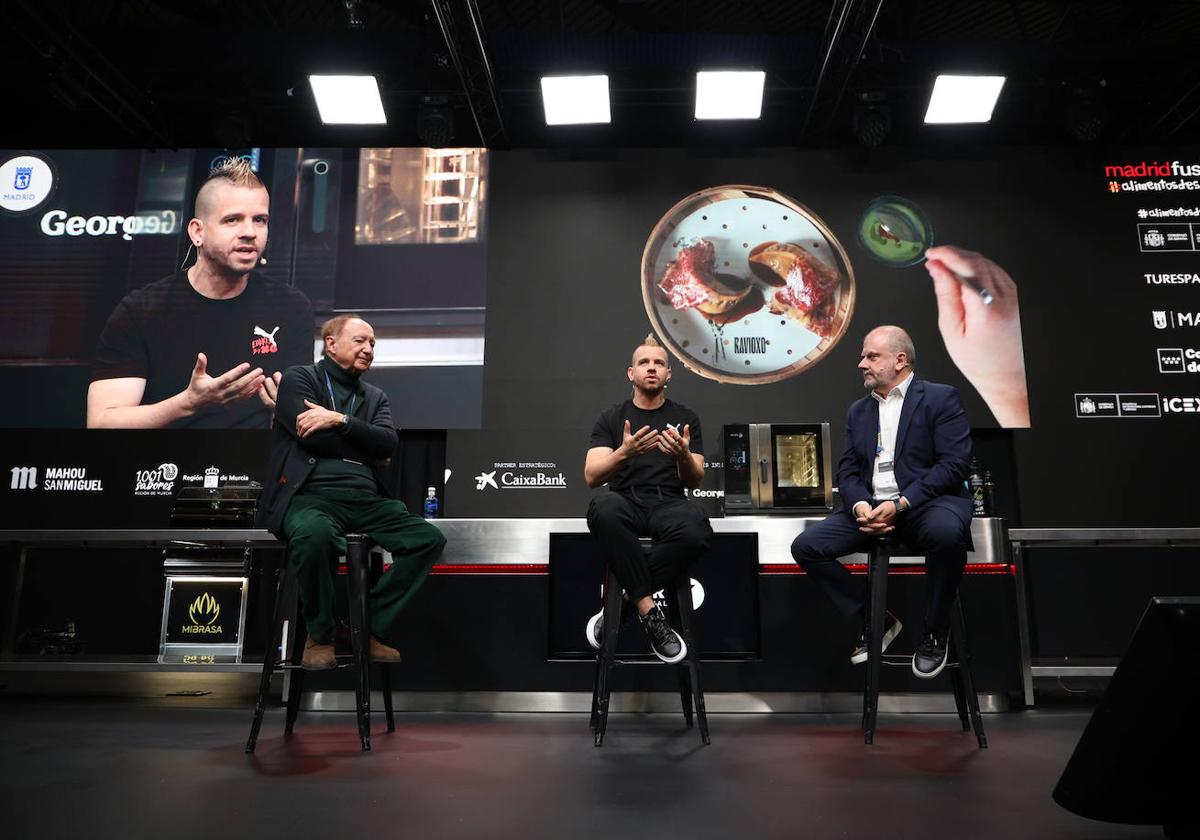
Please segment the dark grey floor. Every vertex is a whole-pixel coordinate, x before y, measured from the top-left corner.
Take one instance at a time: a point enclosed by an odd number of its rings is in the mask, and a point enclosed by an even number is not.
[[[677,716],[613,715],[605,747],[593,748],[585,715],[399,715],[397,732],[387,735],[377,713],[373,752],[360,754],[351,713],[302,714],[295,736],[283,740],[281,711],[270,711],[255,757],[242,754],[251,710],[172,708],[111,702],[45,705],[25,701],[0,703],[0,838],[33,838],[409,838],[776,838],[1005,838],[1161,838],[1160,829],[1102,824],[1077,817],[1055,805],[1049,794],[1090,713],[1086,710],[1040,711],[986,716],[990,748],[981,752],[950,715],[883,716],[874,747],[863,746],[856,716],[712,715],[712,746],[704,748]]]

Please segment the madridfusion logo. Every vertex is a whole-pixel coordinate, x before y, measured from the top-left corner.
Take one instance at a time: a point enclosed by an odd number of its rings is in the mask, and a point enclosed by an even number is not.
[[[1189,190],[1200,190],[1200,180],[1188,180],[1200,178],[1200,163],[1186,163],[1179,161],[1143,161],[1134,163],[1104,165],[1104,175],[1108,179],[1107,190],[1112,193],[1127,192]]]

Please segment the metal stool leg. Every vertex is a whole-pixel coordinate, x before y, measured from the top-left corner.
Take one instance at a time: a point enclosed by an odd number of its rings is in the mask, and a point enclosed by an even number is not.
[[[356,669],[356,711],[362,752],[370,751],[370,689],[368,608],[367,602],[368,594],[367,580],[368,564],[366,540],[359,534],[346,534],[347,548],[346,552],[348,572],[347,581],[353,656]]]
[[[955,633],[950,633],[948,641],[948,648],[949,660],[947,668],[950,676],[957,714],[963,731],[969,731],[971,728],[968,705],[966,699],[964,681],[960,663],[961,659]]]
[[[293,645],[291,656],[290,682],[286,706],[285,725],[285,734],[291,734],[297,718],[301,699],[303,695],[306,672],[302,666],[303,649],[307,636],[307,628],[302,631],[297,627],[293,634]]]
[[[599,655],[598,679],[596,691],[597,723],[595,728],[594,745],[598,747],[602,745],[606,730],[609,711],[612,673],[614,669],[619,631],[622,595],[620,586],[614,573],[610,570],[608,574],[606,588],[603,643]]]
[[[689,678],[692,698],[702,742],[707,747],[711,742],[707,720],[705,701],[701,677],[701,654],[700,645],[695,628],[695,620],[691,592],[691,580],[690,573],[686,573],[676,585],[676,597],[680,632],[688,647],[685,672]]]
[[[693,728],[693,693],[690,666],[691,653],[693,645],[684,630],[681,616],[683,599],[690,598],[690,579],[677,581],[668,601],[668,617],[672,627],[677,628],[688,649],[686,658],[676,665],[682,709],[687,728]]]
[[[283,559],[283,567],[278,571],[275,598],[270,625],[271,629],[266,648],[254,716],[250,733],[245,748],[247,755],[254,752],[264,716],[270,689],[270,680],[276,664],[277,653],[282,642],[282,625],[287,608],[285,596],[289,588],[287,584],[290,570],[290,559],[285,551]]]
[[[383,701],[388,733],[395,731],[395,725],[393,711],[393,702],[391,684],[391,665],[383,663],[380,667],[380,682],[383,699]]]
[[[958,671],[962,679],[965,698],[968,708],[972,727],[976,736],[979,748],[983,749],[987,748],[987,741],[972,674],[970,656],[967,640],[965,621],[960,599],[956,597],[952,612],[952,636],[955,640],[959,661]]]
[[[864,700],[864,742],[872,745],[877,721],[880,670],[882,651],[882,639],[885,623],[888,569],[890,561],[890,541],[880,538],[872,547],[869,557],[869,590],[868,601],[869,619],[867,629],[868,654],[866,684]]]
[[[392,665],[387,663],[378,664],[379,679],[388,733],[395,732],[395,727],[391,681]],[[377,582],[384,572],[383,557],[375,551],[368,551],[369,580],[372,585]],[[368,609],[369,607],[369,590],[368,592]]]
[[[598,701],[603,660],[603,644],[596,654],[589,724],[590,729],[595,732],[597,728],[599,719],[599,710]],[[608,582],[609,572],[605,567],[602,585],[601,611],[607,616],[606,611],[610,590]]]

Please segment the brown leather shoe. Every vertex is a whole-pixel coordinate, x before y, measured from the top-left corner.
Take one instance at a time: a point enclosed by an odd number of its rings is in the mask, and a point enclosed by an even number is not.
[[[321,644],[316,642],[311,638],[306,639],[302,660],[302,667],[306,670],[328,670],[336,668],[335,648],[333,644]]]
[[[401,661],[401,655],[398,650],[385,644],[372,636],[370,640],[369,655],[371,661],[385,663],[397,663]]]

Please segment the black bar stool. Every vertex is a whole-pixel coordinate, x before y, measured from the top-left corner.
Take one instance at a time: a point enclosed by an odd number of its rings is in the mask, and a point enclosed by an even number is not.
[[[669,621],[682,637],[687,647],[686,657],[676,664],[683,712],[687,727],[693,728],[693,700],[703,745],[710,745],[710,740],[700,673],[700,651],[695,632],[690,573],[685,571],[674,583],[668,602]],[[660,660],[618,660],[616,652],[624,597],[614,572],[608,568],[602,599],[604,613],[603,626],[603,643],[597,654],[591,707],[590,726],[594,733],[594,746],[601,747],[605,735],[609,712],[612,675],[616,665],[660,665]],[[653,544],[649,539],[641,538],[643,554],[649,554]]]
[[[356,671],[356,714],[362,752],[370,750],[370,646],[368,601],[371,542],[363,534],[346,534],[347,587],[352,656],[338,656],[338,668],[353,667]],[[289,670],[292,676],[285,720],[285,733],[290,734],[293,730],[303,690],[305,671],[300,664],[307,632],[294,632],[291,663],[277,662],[285,618],[292,618],[291,627],[298,627],[294,619],[299,598],[296,570],[286,554],[278,575],[270,636],[266,650],[253,722],[245,750],[248,754],[254,752],[268,700],[271,676],[277,670]],[[390,681],[390,667],[379,662],[384,706],[388,733],[395,730]]]
[[[888,570],[892,554],[920,554],[884,535],[875,540],[869,552],[868,573],[868,612],[866,634],[868,653],[862,722],[866,744],[872,745],[876,727],[881,662],[892,664],[908,664],[911,657],[882,655],[882,640],[885,624]],[[949,638],[949,655],[946,667],[950,674],[955,701],[963,731],[973,730],[980,749],[988,747],[971,670],[961,598],[957,594],[952,608]]]

